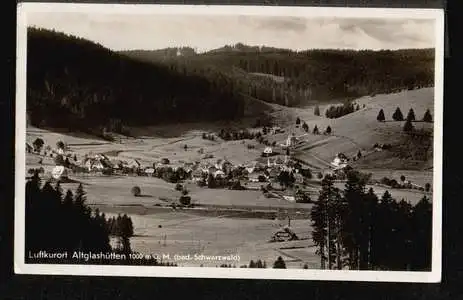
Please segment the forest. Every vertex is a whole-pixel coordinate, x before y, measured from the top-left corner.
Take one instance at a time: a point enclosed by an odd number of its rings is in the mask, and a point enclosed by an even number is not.
[[[154,257],[143,257],[143,259],[134,259],[130,256],[140,255],[131,249],[130,242],[134,229],[131,218],[125,214],[110,218],[106,216],[97,209],[93,210],[87,204],[86,193],[82,185],[79,185],[74,193],[70,190],[64,191],[61,187],[59,181],[53,187],[50,181],[43,183],[36,169],[26,183],[26,189],[25,240],[26,263],[59,263],[82,264],[132,264],[176,266],[172,263],[161,263]],[[72,259],[71,254],[76,251],[99,253],[117,253],[126,255],[124,260],[113,259],[81,260]],[[68,253],[67,259],[33,258],[29,257],[29,253],[37,253],[43,251],[50,253]],[[111,246],[109,238],[113,238],[117,241],[115,246]]]
[[[28,120],[32,126],[88,131],[125,133],[127,127],[194,121],[236,120],[244,115],[244,99],[250,96],[267,102],[290,106],[302,106],[308,103],[328,101],[335,99],[349,100],[359,96],[432,86],[434,79],[434,49],[386,51],[309,50],[298,52],[268,47],[256,47],[238,44],[199,54],[192,48],[185,47],[146,51],[114,52],[96,43],[81,38],[50,30],[28,27],[27,72],[27,98]]]
[[[29,123],[37,127],[68,128],[81,130],[96,129],[117,132],[122,132],[124,126],[138,126],[172,122],[206,120],[219,120],[239,118],[243,112],[242,96],[234,90],[233,82],[227,78],[218,76],[208,78],[200,74],[193,74],[182,68],[177,69],[160,64],[148,64],[111,51],[97,44],[84,39],[44,29],[28,28],[27,78],[27,104]]]
[[[418,203],[413,206],[403,199],[397,202],[387,190],[379,199],[372,188],[367,191],[365,187],[370,175],[353,170],[347,173],[347,181],[343,190],[334,186],[333,178],[326,176],[322,181],[322,188],[311,212],[311,218],[314,229],[312,238],[317,248],[317,253],[320,258],[322,269],[379,270],[406,271],[430,271],[431,267],[432,243],[432,205],[429,198],[425,195]]]
[[[180,65],[195,72],[208,73],[220,72],[233,80],[241,92],[265,101],[290,106],[301,106],[313,101],[321,102],[336,99],[352,99],[361,96],[395,92],[405,89],[411,89],[434,86],[434,49],[415,49],[374,51],[370,50],[355,51],[351,50],[328,50],[318,49],[302,51],[294,51],[269,47],[248,46],[239,43],[204,53],[195,54],[194,49],[184,47],[180,48],[171,48],[151,51],[147,50],[134,50],[121,52],[128,56],[149,62],[163,63],[167,65]]]

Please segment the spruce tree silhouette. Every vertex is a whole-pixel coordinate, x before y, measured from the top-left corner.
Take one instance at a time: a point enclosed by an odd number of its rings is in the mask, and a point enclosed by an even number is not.
[[[423,117],[423,121],[426,122],[432,122],[433,120],[432,116],[429,109],[427,109]]]
[[[280,255],[274,263],[273,268],[278,269],[286,269],[286,265],[282,257]]]
[[[408,120],[412,122],[413,121],[415,121],[415,114],[413,109],[411,108],[408,113],[406,120]]]
[[[379,122],[383,122],[385,121],[385,117],[383,109],[381,109],[378,114],[377,119]]]
[[[397,107],[396,110],[392,116],[393,120],[396,121],[403,121],[403,115],[399,107]]]

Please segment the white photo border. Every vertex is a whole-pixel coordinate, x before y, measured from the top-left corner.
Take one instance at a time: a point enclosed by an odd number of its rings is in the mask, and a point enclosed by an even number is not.
[[[217,278],[264,279],[299,280],[343,281],[396,282],[424,282],[433,283],[440,282],[442,269],[442,219],[443,113],[443,86],[444,32],[444,9],[365,8],[256,6],[204,5],[117,4],[36,3],[19,3],[17,9],[16,108],[15,182],[14,251],[14,269],[16,274],[49,275],[116,276],[141,277]],[[236,15],[314,17],[372,18],[388,18],[435,19],[435,74],[434,97],[433,198],[433,213],[432,272],[391,271],[312,270],[296,269],[266,269],[181,267],[106,265],[69,265],[25,264],[25,185],[26,167],[25,163],[26,117],[26,68],[27,46],[27,14],[34,12],[95,12],[107,14],[141,14]]]

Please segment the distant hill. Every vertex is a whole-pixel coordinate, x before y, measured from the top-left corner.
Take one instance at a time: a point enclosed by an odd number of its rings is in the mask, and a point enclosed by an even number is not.
[[[159,50],[152,51],[142,50],[123,51],[124,55],[144,61],[157,63],[161,62],[168,65],[179,65],[194,72],[208,72],[212,69],[225,73],[230,78],[235,81],[236,86],[244,93],[267,102],[290,106],[300,106],[313,101],[323,102],[335,99],[350,99],[367,95],[396,92],[401,90],[428,87],[432,87],[434,82],[434,49],[409,49],[393,51],[387,50],[381,51],[321,50],[294,51],[269,47],[260,47],[238,44],[230,46],[226,46],[200,54],[189,52],[189,55],[161,55]],[[229,71],[237,68],[244,72],[266,74],[285,78],[285,82],[270,80],[262,75],[260,79],[253,75],[252,80],[241,74]]]
[[[184,68],[157,63],[147,63],[119,54],[87,40],[57,32],[29,27],[28,32],[27,80],[27,105],[29,121],[32,126],[58,128],[71,128],[78,130],[96,129],[120,132],[125,125],[138,126],[189,121],[229,120],[239,118],[244,114],[244,102],[242,94],[237,92],[232,81],[225,76],[214,75],[209,77],[204,74],[190,72]],[[182,54],[191,54],[191,49],[183,48]]]

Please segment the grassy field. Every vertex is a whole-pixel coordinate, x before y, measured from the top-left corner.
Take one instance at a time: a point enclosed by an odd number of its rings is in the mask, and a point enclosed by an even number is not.
[[[193,257],[194,253],[208,255],[239,255],[240,261],[232,264],[238,266],[249,263],[251,259],[255,260],[260,259],[266,261],[267,265],[271,266],[278,256],[282,256],[286,262],[288,267],[301,268],[306,263],[312,268],[319,268],[319,260],[311,247],[312,243],[311,239],[289,242],[273,243],[269,242],[272,234],[281,226],[287,224],[283,221],[247,219],[211,218],[197,217],[179,212],[175,213],[161,213],[154,215],[136,215],[132,216],[135,229],[135,235],[131,240],[132,249],[145,254],[150,253],[156,255],[169,254],[171,258],[176,254],[183,255],[191,254]],[[290,222],[296,233],[302,238],[309,237],[311,230],[310,221],[297,220]],[[175,262],[180,266],[197,266],[201,264],[211,267],[222,264],[218,262],[193,261],[180,260]],[[298,246],[297,250],[279,248],[289,248]]]

